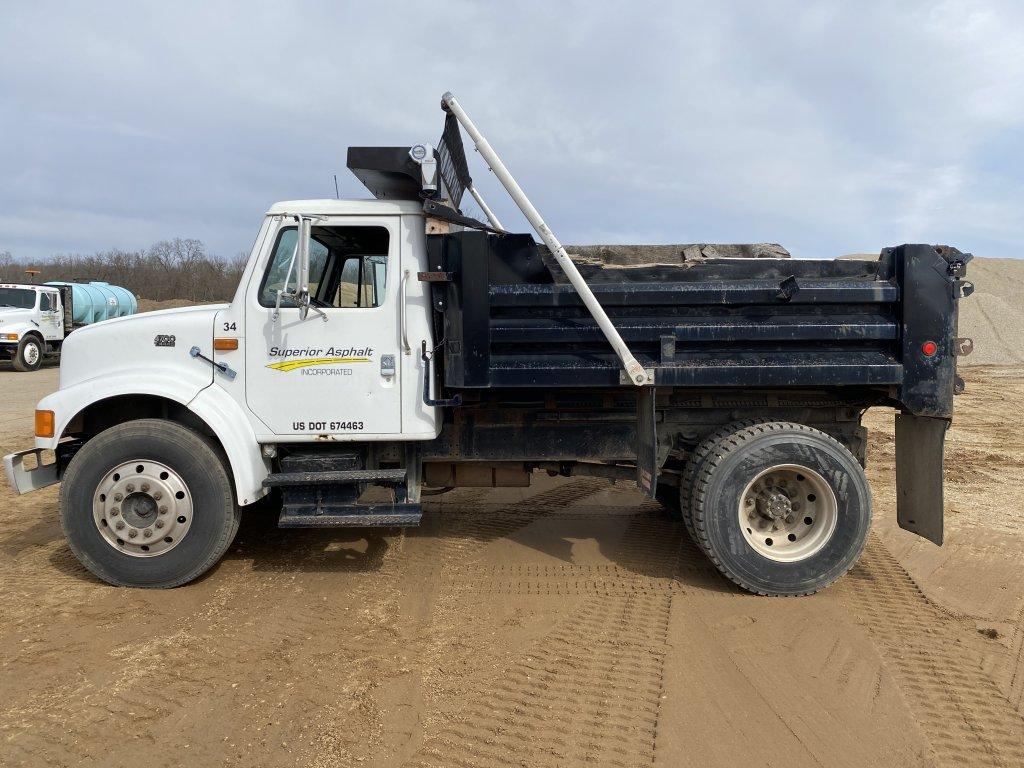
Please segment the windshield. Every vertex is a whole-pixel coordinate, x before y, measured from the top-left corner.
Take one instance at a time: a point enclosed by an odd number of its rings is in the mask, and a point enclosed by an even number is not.
[[[11,307],[25,309],[32,309],[35,305],[35,291],[27,289],[11,288],[0,288],[0,307]]]

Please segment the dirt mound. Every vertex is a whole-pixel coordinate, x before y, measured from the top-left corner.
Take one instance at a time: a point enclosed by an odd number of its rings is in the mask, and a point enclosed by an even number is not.
[[[160,310],[181,308],[195,305],[195,302],[185,299],[151,300],[153,299],[138,298],[138,312],[147,312]]]
[[[959,335],[973,338],[975,352],[962,360],[962,364],[1004,364],[1008,365],[1024,363],[1024,349],[1020,346],[1024,335],[1024,260],[1012,259],[976,258],[967,265],[968,280],[976,286],[975,294],[960,302]]]

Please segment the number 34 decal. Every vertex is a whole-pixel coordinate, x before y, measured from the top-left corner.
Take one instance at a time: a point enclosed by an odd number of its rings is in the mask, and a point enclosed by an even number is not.
[[[237,326],[236,322],[223,322],[223,331],[233,331],[237,330]]]

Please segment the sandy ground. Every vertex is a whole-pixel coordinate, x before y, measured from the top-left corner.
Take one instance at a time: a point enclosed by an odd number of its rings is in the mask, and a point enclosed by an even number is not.
[[[532,489],[498,491],[461,490],[429,504],[423,527],[409,532],[278,530],[271,510],[251,510],[226,560],[199,583],[163,593],[115,589],[98,582],[78,565],[60,536],[55,488],[20,498],[0,489],[0,764],[7,766],[705,766],[1024,765],[1024,589],[1020,566],[1024,551],[1024,368],[971,368],[949,444],[947,472],[948,543],[941,550],[894,527],[891,413],[870,415],[872,475],[877,523],[862,563],[834,587],[810,598],[770,599],[744,595],[709,567],[677,524],[631,490],[594,480],[538,480]],[[57,385],[55,367],[33,374],[0,373],[0,450],[29,446],[34,401]]]

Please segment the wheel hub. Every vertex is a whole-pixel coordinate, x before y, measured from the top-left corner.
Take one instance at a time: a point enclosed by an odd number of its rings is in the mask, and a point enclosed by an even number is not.
[[[789,496],[780,490],[774,488],[761,492],[756,498],[756,508],[760,515],[770,520],[778,520],[788,518],[792,513],[792,501]]]
[[[834,491],[822,476],[810,468],[797,465],[779,465],[760,472],[746,487],[740,498],[738,513],[740,525],[748,544],[760,555],[778,562],[796,562],[810,557],[816,553],[828,542],[835,530],[838,518],[838,506]]]
[[[121,517],[127,523],[138,528],[146,528],[156,520],[158,512],[157,502],[147,493],[137,492],[131,494],[123,500],[121,507]]]
[[[193,510],[191,495],[182,478],[171,468],[159,462],[142,459],[120,464],[108,472],[97,486],[93,501],[93,518],[98,531],[108,544],[124,554],[137,557],[152,557],[173,549],[187,534],[192,522]]]

